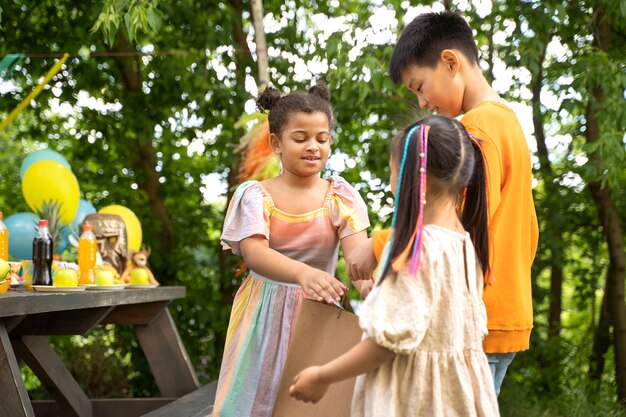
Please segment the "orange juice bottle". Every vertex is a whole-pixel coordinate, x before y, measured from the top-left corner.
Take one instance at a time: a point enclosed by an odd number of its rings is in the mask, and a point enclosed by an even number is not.
[[[3,216],[0,210],[0,258],[8,262],[9,250],[9,232],[6,226],[2,220]]]
[[[97,248],[97,242],[94,233],[92,232],[93,228],[92,224],[87,223],[83,225],[83,232],[80,236],[78,246],[78,262],[80,273],[79,284],[94,284],[95,280],[94,277],[94,268],[96,264]]]

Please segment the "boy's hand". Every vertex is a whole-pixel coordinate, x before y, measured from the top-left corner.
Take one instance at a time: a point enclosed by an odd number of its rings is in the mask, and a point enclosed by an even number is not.
[[[297,400],[307,402],[317,403],[326,393],[329,387],[328,383],[324,382],[320,371],[322,367],[314,366],[305,369],[295,376],[293,383],[289,390],[289,394]]]
[[[340,301],[342,296],[348,291],[348,288],[341,282],[326,272],[313,268],[308,268],[298,276],[298,282],[308,298],[319,301],[324,301],[330,304],[334,301]]]
[[[371,238],[359,244],[351,253],[349,257],[346,261],[347,274],[352,281],[363,280],[370,280],[377,265],[376,258],[373,251]]]
[[[359,292],[362,299],[363,299],[364,301],[371,291],[374,285],[374,283],[372,279],[365,281],[356,281],[361,283],[360,287],[357,286]],[[356,282],[355,285],[356,287]]]

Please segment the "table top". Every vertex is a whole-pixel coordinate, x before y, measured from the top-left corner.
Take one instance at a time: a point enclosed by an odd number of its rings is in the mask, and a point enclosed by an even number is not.
[[[184,298],[186,294],[186,288],[182,286],[161,286],[156,288],[128,288],[120,290],[102,291],[89,291],[58,293],[46,293],[23,290],[11,290],[4,294],[0,294],[0,318],[41,313],[122,305],[147,303]]]

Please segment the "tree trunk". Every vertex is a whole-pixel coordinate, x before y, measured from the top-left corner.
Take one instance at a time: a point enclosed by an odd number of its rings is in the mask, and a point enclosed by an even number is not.
[[[608,247],[609,255],[609,263],[605,293],[607,301],[609,315],[613,329],[613,341],[618,400],[621,404],[626,406],[626,304],[624,299],[625,269],[624,235],[620,220],[619,213],[611,195],[611,190],[608,184],[604,185],[597,180],[589,183],[589,188],[599,210],[600,220]],[[595,103],[601,103],[603,99],[603,93],[600,87],[590,86],[591,97],[588,103],[586,114],[586,143],[593,143],[600,140],[600,127]],[[599,9],[594,12],[594,42],[601,51],[608,51],[611,29],[605,16],[604,10]],[[597,153],[590,157],[599,169],[602,165],[601,155]]]
[[[590,359],[589,375],[590,379],[597,389],[599,389],[602,375],[604,371],[605,360],[604,356],[608,350],[611,344],[610,329],[611,322],[608,310],[606,291],[602,299],[598,323],[594,330],[594,334],[592,352]],[[608,282],[608,272],[606,278]]]
[[[243,19],[244,5],[242,0],[230,0],[229,3],[234,11],[234,17],[232,23],[232,28],[235,50],[236,79],[238,88],[243,90],[245,85],[246,68],[253,66],[254,62],[246,40],[246,34],[243,29]],[[220,251],[219,260],[221,279],[222,283],[232,282],[237,273],[236,266],[239,262],[241,258],[233,256],[229,251]],[[227,198],[229,202],[233,192],[238,183],[239,159],[234,158],[229,172],[227,178]],[[222,301],[225,305],[232,305],[233,295],[232,285],[223,285],[221,293]],[[232,140],[233,148],[238,144],[239,140],[244,133],[242,129],[236,129]]]
[[[158,172],[156,171],[157,161],[156,153],[152,143],[153,133],[149,130],[139,132],[134,132],[136,136],[131,145],[135,152],[136,156],[132,161],[133,169],[137,172],[136,180],[139,187],[146,193],[153,218],[161,231],[158,235],[158,249],[164,253],[170,253],[174,246],[174,232],[169,213],[163,198]],[[116,58],[114,62],[120,70],[127,95],[142,94],[139,56]],[[163,283],[173,283],[175,278],[172,271],[165,270],[168,268],[158,268],[159,280]],[[118,34],[117,51],[131,51],[130,45],[120,30]],[[129,102],[124,104],[128,106]]]
[[[488,68],[485,75],[490,85],[493,84],[494,79],[495,79],[493,70],[494,66],[494,57],[495,49],[493,37],[495,30],[495,16],[493,12],[486,17],[489,22],[489,28],[487,32],[488,38],[488,51],[487,62]]]
[[[543,83],[543,64],[547,48],[544,45],[539,61],[539,73],[533,74],[532,91],[533,122],[540,164],[539,170],[545,187],[547,206],[552,208],[551,212],[558,216],[563,211],[559,209],[560,202],[558,186],[555,182],[555,176],[549,158],[543,122],[543,114],[541,110],[541,91]],[[553,337],[560,335],[561,325],[563,273],[563,232],[560,226],[561,222],[556,222],[550,219],[546,223],[546,228],[542,233],[541,238],[547,240],[551,249],[550,282],[550,303],[548,323],[548,336]]]
[[[255,33],[256,51],[257,55],[258,77],[258,85],[260,91],[265,88],[269,82],[268,62],[267,53],[267,48],[263,20],[263,7],[262,0],[251,0],[251,12]]]

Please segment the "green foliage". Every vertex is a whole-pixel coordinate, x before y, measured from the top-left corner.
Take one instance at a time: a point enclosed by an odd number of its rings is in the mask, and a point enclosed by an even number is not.
[[[106,40],[108,45],[113,45],[120,26],[122,26],[127,37],[130,42],[134,42],[137,38],[138,33],[153,36],[157,34],[163,23],[163,13],[157,8],[158,4],[158,0],[104,0],[101,11],[97,19],[90,32],[95,33],[101,31]]]
[[[623,409],[616,408],[614,400],[610,399],[610,393],[603,393],[606,395],[599,397],[591,394],[591,390],[583,388],[566,389],[559,397],[542,397],[539,401],[532,394],[516,384],[511,383],[510,389],[503,391],[499,398],[501,413],[501,417],[525,417],[529,416],[538,417],[625,417],[626,413]]]
[[[255,90],[249,86],[256,71],[248,1],[210,2],[187,0],[105,0],[88,2],[65,0],[15,0],[1,5],[0,53],[77,53],[36,99],[0,136],[0,207],[6,215],[29,210],[21,195],[19,169],[24,154],[48,146],[68,158],[80,184],[81,196],[99,208],[113,203],[129,207],[140,219],[146,245],[152,247],[151,266],[161,283],[186,286],[187,297],[172,304],[171,310],[202,383],[214,380],[218,375],[232,298],[241,280],[239,259],[221,250],[219,239],[228,191],[217,201],[205,201],[210,178],[218,177],[232,187],[240,155],[235,150],[244,131],[239,122]],[[611,386],[614,366],[609,354],[601,387],[593,387],[587,377],[592,332],[596,324],[608,257],[595,206],[585,184],[600,178],[613,188],[615,202],[625,201],[624,136],[626,130],[624,38],[625,2],[602,1],[617,32],[609,52],[603,55],[591,43],[591,18],[594,2],[528,1],[495,1],[487,14],[469,1],[464,12],[474,27],[483,58],[494,57],[487,66],[498,80],[495,63],[514,71],[510,86],[498,92],[511,101],[529,103],[528,81],[544,70],[540,117],[546,132],[552,177],[536,174],[535,200],[542,234],[532,274],[536,322],[530,351],[519,354],[505,382],[501,398],[503,415],[571,416],[618,415]],[[303,90],[320,78],[329,85],[337,117],[332,156],[346,165],[323,175],[341,175],[357,187],[368,204],[374,229],[387,225],[392,201],[388,189],[388,150],[391,137],[404,125],[422,115],[408,90],[392,84],[386,72],[393,42],[403,25],[408,2],[397,1],[377,2],[363,0],[294,2],[264,0],[266,26],[271,82],[283,92]],[[131,329],[99,329],[87,337],[56,337],[53,342],[89,394],[119,396],[158,395]],[[7,114],[28,94],[55,61],[51,58],[27,58],[1,90],[0,117]],[[564,275],[562,331],[559,337],[548,337],[550,270],[556,257]],[[590,146],[585,144],[585,116],[590,84],[602,89],[604,99],[593,105],[600,110],[601,140]],[[390,16],[388,27],[379,26],[373,12]],[[562,44],[560,55],[547,53],[551,41]],[[621,203],[619,217],[626,222],[626,207]],[[28,386],[41,393],[30,375]],[[492,43],[492,34],[507,33]],[[430,6],[433,1],[411,2]],[[344,276],[342,261],[337,274]],[[594,164],[598,154],[603,164]]]

